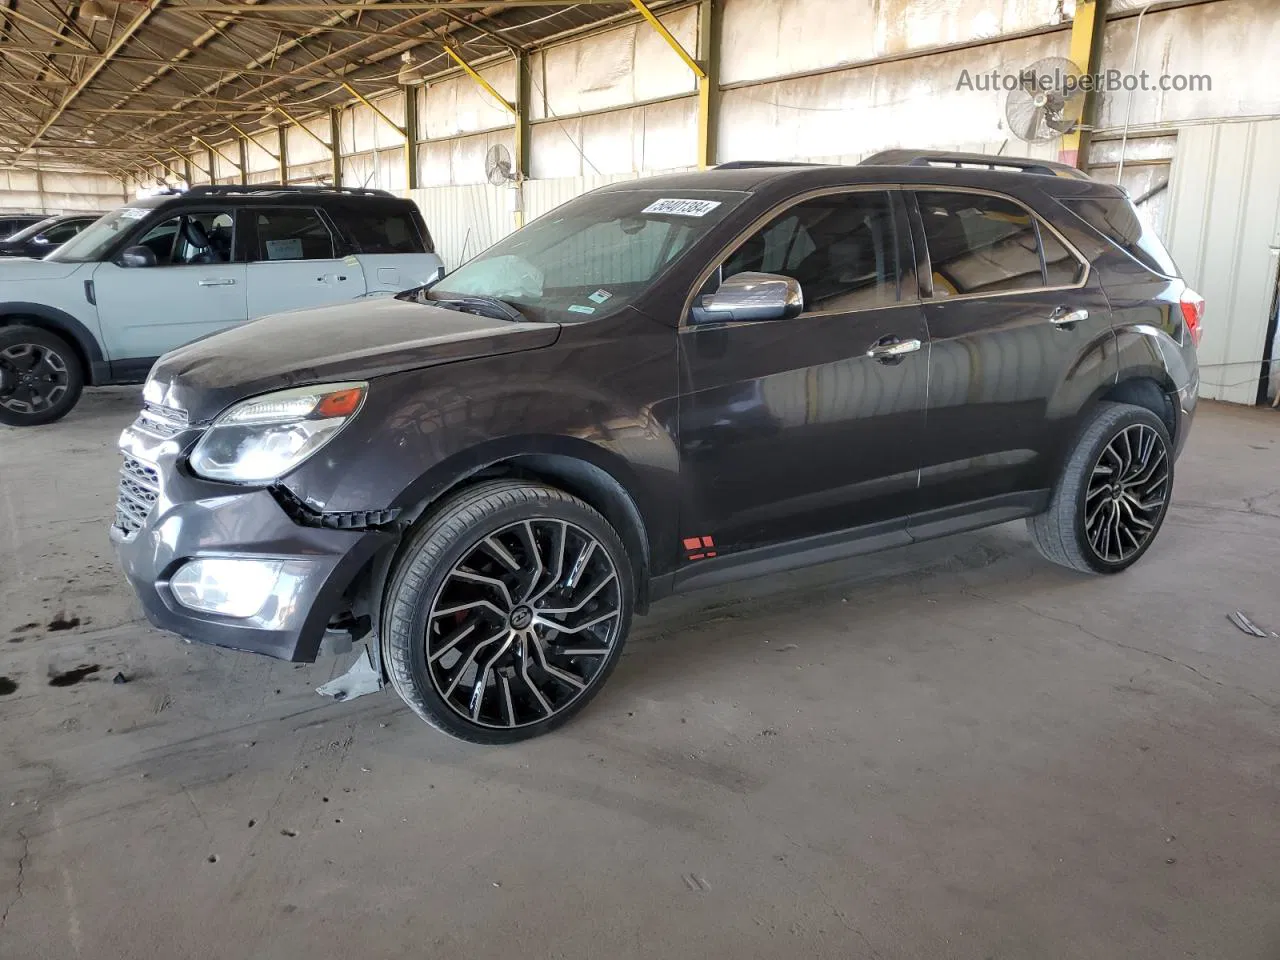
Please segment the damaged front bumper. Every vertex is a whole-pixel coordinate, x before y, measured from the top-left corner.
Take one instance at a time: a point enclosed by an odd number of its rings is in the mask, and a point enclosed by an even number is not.
[[[193,640],[293,661],[314,661],[331,622],[348,611],[350,587],[373,558],[398,540],[398,533],[391,529],[340,529],[299,516],[296,504],[266,488],[247,488],[195,478],[185,467],[183,455],[198,437],[198,431],[184,431],[168,438],[155,435],[135,425],[122,433],[119,446],[124,457],[117,512],[110,534],[120,563],[151,624]]]

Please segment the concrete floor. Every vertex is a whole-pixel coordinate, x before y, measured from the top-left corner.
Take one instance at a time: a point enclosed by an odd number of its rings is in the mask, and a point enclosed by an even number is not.
[[[484,749],[453,743],[420,724],[389,692],[336,706],[311,691],[339,669],[333,660],[304,668],[182,643],[145,626],[112,562],[105,532],[115,491],[115,438],[138,404],[137,390],[94,391],[65,423],[0,437],[0,677],[0,760],[0,958],[586,957],[1275,958],[1280,955],[1280,640],[1245,636],[1225,619],[1237,607],[1271,629],[1280,628],[1280,416],[1266,411],[1205,408],[1178,471],[1175,505],[1159,541],[1139,567],[1116,579],[1083,578],[1041,562],[1017,525],[668,602],[638,624],[621,665],[597,702],[563,732],[516,748]]]

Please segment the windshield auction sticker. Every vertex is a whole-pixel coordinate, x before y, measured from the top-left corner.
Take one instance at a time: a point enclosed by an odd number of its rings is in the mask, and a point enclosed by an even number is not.
[[[640,212],[646,214],[663,214],[696,217],[702,217],[721,205],[721,201],[714,201],[694,199],[660,199],[655,201]]]
[[[121,210],[119,215],[122,219],[139,220],[146,217],[150,210],[143,208],[138,208],[126,207]]]

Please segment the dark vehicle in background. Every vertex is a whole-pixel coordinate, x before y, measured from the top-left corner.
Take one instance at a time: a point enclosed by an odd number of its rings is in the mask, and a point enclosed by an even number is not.
[[[58,215],[44,219],[0,240],[0,257],[27,257],[38,259],[52,252],[100,218],[101,214],[83,215]]]
[[[0,239],[6,238],[13,234],[45,219],[47,214],[8,214],[0,216]]]
[[[296,661],[314,660],[326,636],[371,637],[373,664],[422,718],[452,736],[483,743],[511,742],[553,729],[588,702],[617,663],[633,616],[669,594],[1024,518],[1043,556],[1081,572],[1116,574],[1145,554],[1161,527],[1199,390],[1196,348],[1204,309],[1122,191],[1065,166],[1008,158],[894,151],[853,167],[741,163],[606,187],[565,203],[436,283],[392,298],[275,317],[171,351],[151,371],[140,417],[121,437],[124,464],[112,537],[124,569],[153,624],[193,639]]]

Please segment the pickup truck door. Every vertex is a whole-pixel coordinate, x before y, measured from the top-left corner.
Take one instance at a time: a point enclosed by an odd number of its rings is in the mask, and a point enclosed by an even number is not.
[[[366,292],[365,275],[360,263],[354,256],[341,256],[335,233],[324,216],[317,209],[306,207],[255,207],[243,210],[242,224],[248,238],[248,312],[251,319],[285,311],[321,306],[354,299]]]
[[[187,210],[148,229],[134,244],[149,247],[156,255],[156,265],[148,267],[124,267],[115,262],[100,262],[93,272],[93,288],[106,352],[113,362],[156,357],[199,338],[246,321],[246,265],[235,258],[232,212],[229,208]]]

